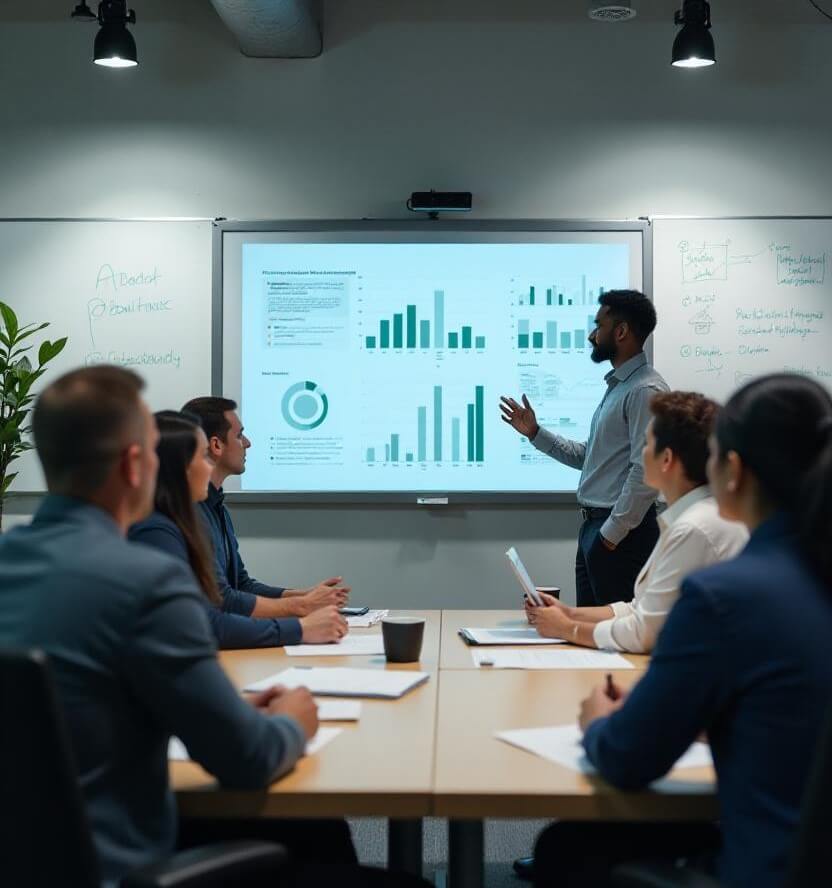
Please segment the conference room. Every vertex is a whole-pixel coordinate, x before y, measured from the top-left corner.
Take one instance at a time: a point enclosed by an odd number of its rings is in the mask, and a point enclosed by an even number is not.
[[[807,2],[677,2],[324,0],[32,3],[0,11],[0,57],[5,79],[0,248],[0,648],[10,750],[3,789],[20,815],[9,838],[10,884],[50,884],[52,865],[69,884],[161,885],[160,867],[181,884],[430,884],[452,888],[587,884],[811,885],[829,778],[826,539],[829,355],[827,262],[832,244],[825,105],[832,6]],[[74,822],[50,856],[37,851],[32,827],[52,786],[62,787],[58,822]],[[80,580],[91,557],[101,594]],[[137,600],[147,604],[139,624],[123,619]],[[750,814],[742,786],[767,800]],[[329,855],[339,875],[315,872]],[[203,721],[213,710],[229,734]]]

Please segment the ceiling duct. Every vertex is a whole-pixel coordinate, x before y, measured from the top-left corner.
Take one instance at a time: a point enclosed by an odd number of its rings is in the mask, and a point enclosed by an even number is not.
[[[318,0],[210,0],[222,20],[235,37],[243,54],[250,57],[267,58],[306,58],[319,56],[322,50],[322,36]]]

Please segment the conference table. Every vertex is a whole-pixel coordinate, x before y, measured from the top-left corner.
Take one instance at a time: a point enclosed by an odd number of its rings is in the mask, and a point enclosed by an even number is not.
[[[581,700],[604,678],[604,672],[592,669],[524,670],[479,668],[458,632],[462,626],[515,627],[526,625],[521,610],[391,611],[391,615],[423,616],[426,622],[422,656],[418,664],[389,664],[380,656],[289,657],[282,649],[221,652],[220,661],[237,688],[295,665],[421,670],[430,674],[427,682],[395,701],[363,699],[360,721],[340,724],[343,732],[317,754],[301,759],[293,771],[260,792],[224,789],[194,762],[171,762],[171,777],[180,811],[189,817],[305,817],[382,816],[389,819],[388,865],[393,868],[421,874],[423,816],[447,817],[449,824],[449,888],[481,888],[484,876],[483,818],[542,817],[576,820],[704,820],[718,816],[712,768],[671,772],[658,790],[625,793],[614,789],[596,776],[578,773],[495,739],[495,731],[574,723]],[[635,668],[613,672],[620,685],[630,687],[647,667],[648,657],[625,655]],[[357,635],[381,632],[377,627],[350,630]]]

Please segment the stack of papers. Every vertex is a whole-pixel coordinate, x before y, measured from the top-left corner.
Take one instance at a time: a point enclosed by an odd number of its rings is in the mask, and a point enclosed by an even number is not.
[[[497,739],[532,753],[571,770],[586,774],[595,774],[596,770],[587,759],[581,744],[582,735],[578,724],[525,729],[509,730],[496,733]],[[698,741],[693,743],[684,755],[676,762],[674,769],[686,769],[712,766],[713,762],[709,745]]]
[[[548,645],[565,643],[565,639],[555,638],[545,638],[540,636],[534,627],[503,628],[478,628],[462,628],[458,632],[467,643],[478,645]]]
[[[295,657],[312,656],[360,656],[379,655],[384,653],[383,639],[380,632],[368,635],[347,635],[338,642],[329,644],[305,644],[289,646],[284,648],[287,655]]]
[[[425,672],[337,667],[331,668],[323,667],[309,668],[293,667],[249,685],[243,690],[254,692],[261,691],[278,684],[291,688],[306,686],[314,695],[344,697],[365,697],[389,699],[396,699],[428,680],[429,674]]]
[[[349,628],[369,628],[375,625],[389,615],[389,610],[369,610],[366,614],[359,616],[350,616],[346,618]]]
[[[619,654],[613,652],[567,649],[557,650],[498,650],[494,651],[472,650],[471,654],[475,665],[482,668],[529,669],[592,669],[607,670],[634,669],[633,665]]]
[[[305,755],[309,756],[317,753],[337,736],[342,732],[343,728],[325,727],[320,727],[314,737],[308,741],[305,750]],[[171,737],[169,741],[168,754],[168,759],[175,761],[185,761],[190,760],[190,756],[186,748],[180,739],[176,737]]]

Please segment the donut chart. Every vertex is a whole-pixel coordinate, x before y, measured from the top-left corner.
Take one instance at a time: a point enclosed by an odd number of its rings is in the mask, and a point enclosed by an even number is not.
[[[287,424],[298,431],[310,431],[320,426],[326,419],[328,412],[328,400],[326,394],[320,390],[317,384],[311,381],[303,381],[294,384],[286,391],[282,399],[281,406],[282,415]]]

